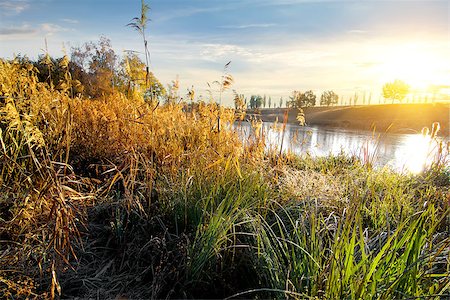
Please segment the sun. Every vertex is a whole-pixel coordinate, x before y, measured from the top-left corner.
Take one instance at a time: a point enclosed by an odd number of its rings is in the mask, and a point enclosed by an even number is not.
[[[415,43],[386,47],[380,54],[380,63],[377,71],[380,82],[384,83],[399,79],[409,84],[412,89],[423,90],[434,84],[442,83],[445,77],[445,64],[448,64],[448,59],[439,51],[424,44],[419,44]]]

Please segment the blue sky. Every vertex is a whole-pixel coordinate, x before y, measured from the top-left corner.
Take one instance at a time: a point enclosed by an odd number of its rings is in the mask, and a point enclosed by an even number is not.
[[[321,91],[331,89],[345,96],[371,91],[376,99],[383,83],[397,78],[402,79],[418,89],[424,89],[431,84],[450,84],[449,19],[450,9],[448,1],[374,1],[240,0],[219,1],[215,0],[157,0],[147,2],[150,6],[148,30],[153,72],[165,85],[178,76],[182,93],[193,84],[199,94],[204,93],[208,82],[220,79],[224,64],[231,60],[229,71],[235,78],[234,89],[247,95],[264,94],[276,99],[282,96],[286,98],[294,90],[312,90],[320,95]],[[35,58],[43,52],[45,37],[48,42],[49,52],[55,56],[63,56],[63,48],[69,52],[72,46],[78,46],[87,41],[98,40],[101,35],[110,38],[117,54],[127,49],[142,51],[140,36],[125,25],[140,12],[140,0],[80,1],[56,0],[0,0],[0,57],[10,58],[19,53]]]

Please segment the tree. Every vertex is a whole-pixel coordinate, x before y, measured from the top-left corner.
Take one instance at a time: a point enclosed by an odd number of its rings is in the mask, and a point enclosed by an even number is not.
[[[124,57],[121,63],[122,70],[121,75],[121,82],[123,86],[122,88],[123,92],[128,92],[132,90],[137,91],[143,94],[147,98],[161,98],[166,97],[167,93],[164,87],[154,75],[151,71],[147,76],[146,70],[146,66],[144,62],[134,53],[128,52]],[[148,75],[150,86],[147,86],[146,78]]]
[[[281,108],[283,104],[283,99],[284,98],[280,97],[279,104],[279,108]]]
[[[292,96],[290,97],[291,101],[289,101],[289,105],[288,106],[295,108],[299,108],[315,106],[316,102],[316,95],[310,90],[303,93],[299,91],[294,91],[292,92]]]
[[[359,97],[359,96],[356,91],[355,94],[353,98],[353,104],[355,107],[358,101]]]
[[[253,109],[260,108],[262,106],[263,98],[259,95],[252,95],[250,99],[250,108]]]
[[[302,107],[316,106],[316,96],[311,90],[304,92],[302,99]]]
[[[387,83],[383,86],[383,97],[386,99],[391,99],[393,104],[396,100],[400,102],[406,97],[406,96],[409,92],[409,85],[404,82],[400,80],[395,80],[395,81]]]
[[[331,91],[325,91],[321,96],[320,104],[328,106],[337,104],[338,102],[339,97],[335,92],[330,90]]]
[[[52,88],[58,85],[59,81],[64,78],[64,70],[60,67],[60,63],[63,58],[59,58],[57,59],[50,57],[48,53],[38,56],[38,60],[32,64],[38,69],[37,76],[40,82],[46,82]]]
[[[286,106],[289,107],[295,108],[302,107],[299,105],[301,96],[302,93],[299,91],[293,91],[292,94],[293,95],[289,97],[290,100],[286,102]]]
[[[98,42],[89,42],[80,47],[72,48],[71,55],[72,64],[69,64],[69,69],[73,79],[75,80],[79,80],[84,87],[87,95],[93,97],[98,97],[105,94],[113,93],[114,87],[118,85],[118,79],[116,70],[119,69],[117,56],[112,48],[110,40],[102,36]]]
[[[271,108],[272,102],[272,100],[270,96],[269,97],[268,104],[269,108]]]

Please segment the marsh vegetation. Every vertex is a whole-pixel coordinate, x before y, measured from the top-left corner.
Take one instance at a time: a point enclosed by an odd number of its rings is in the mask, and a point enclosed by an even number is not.
[[[280,147],[267,147],[265,130],[261,120],[249,118],[250,133],[243,138],[239,133],[247,114],[244,96],[235,91],[235,109],[222,106],[222,94],[234,84],[226,63],[221,79],[212,82],[208,99],[197,101],[194,87],[181,96],[178,79],[165,88],[149,69],[150,53],[145,32],[148,7],[142,0],[141,15],[127,24],[141,34],[145,52],[144,63],[133,50],[117,57],[107,38],[72,49],[71,55],[56,59],[45,53],[36,62],[20,56],[12,60],[0,59],[0,297],[8,299],[29,298],[248,298],[349,299],[438,298],[450,295],[450,177],[448,144],[437,137],[438,125],[422,132],[434,150],[432,158],[418,173],[398,173],[388,168],[374,168],[374,159],[334,153],[324,157],[299,156]],[[303,93],[296,91],[292,100],[300,108],[315,104],[316,96],[310,91]],[[320,99],[323,106],[337,104],[338,96],[329,90]],[[284,121],[273,125],[284,138],[288,116],[286,111]],[[266,98],[253,96],[249,105],[257,109]],[[296,120],[304,124],[305,116],[301,110]]]
[[[302,157],[265,148],[264,136],[257,130],[243,142],[231,125],[244,113],[212,103],[181,102],[175,81],[168,91],[156,85],[150,94],[133,78],[128,57],[121,78],[91,62],[98,72],[78,72],[79,79],[88,76],[98,81],[95,86],[85,87],[74,73],[78,66],[65,57],[56,62],[45,55],[43,60],[34,64],[25,59],[0,60],[1,132],[0,267],[0,294],[6,298],[108,297],[147,298],[278,298],[381,299],[427,297],[438,298],[448,294],[450,263],[449,174],[447,145],[439,143],[440,155],[419,174],[400,174],[387,169],[375,169],[355,157],[337,155],[319,158]],[[140,76],[150,82],[152,74],[143,72]],[[261,121],[253,120],[251,126],[261,128]]]

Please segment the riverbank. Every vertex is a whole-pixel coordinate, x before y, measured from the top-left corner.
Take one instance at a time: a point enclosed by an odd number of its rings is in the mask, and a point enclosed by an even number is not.
[[[361,299],[448,298],[450,279],[448,259],[450,241],[448,156],[445,152],[420,174],[399,174],[386,169],[373,168],[369,154],[364,161],[341,154],[319,158],[267,150],[264,135],[253,129],[245,142],[227,125],[235,122],[235,110],[211,104],[199,104],[195,111],[187,114],[183,104],[156,105],[139,96],[116,92],[98,99],[74,97],[70,90],[58,91],[37,80],[34,68],[0,61],[0,86],[8,92],[0,106],[0,253],[0,299],[7,299],[204,299],[229,298],[279,299],[287,297],[301,299]]]
[[[322,126],[366,130],[371,130],[375,129],[379,132],[412,133],[421,131],[423,127],[430,127],[433,122],[439,122],[441,126],[440,136],[449,136],[449,128],[450,104],[438,103],[440,104],[393,104],[360,106],[311,107],[304,109],[307,124],[311,126]],[[277,108],[275,109],[260,109],[260,113],[259,117],[266,122],[272,122],[278,119],[282,123],[286,108]],[[298,123],[296,119],[298,113],[298,109],[290,109],[289,114],[288,123]],[[249,110],[248,114],[255,114],[255,110]]]

